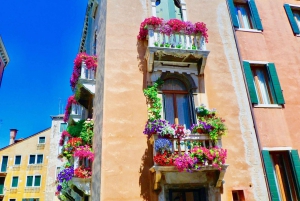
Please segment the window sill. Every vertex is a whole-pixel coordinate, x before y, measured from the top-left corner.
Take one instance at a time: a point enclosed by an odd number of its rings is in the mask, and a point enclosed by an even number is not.
[[[248,32],[261,33],[263,32],[261,30],[253,29],[237,28],[234,29],[237,31]]]
[[[297,34],[296,37],[300,37],[300,34]]]
[[[254,108],[276,108],[281,109],[282,107],[282,105],[276,104],[254,104]]]

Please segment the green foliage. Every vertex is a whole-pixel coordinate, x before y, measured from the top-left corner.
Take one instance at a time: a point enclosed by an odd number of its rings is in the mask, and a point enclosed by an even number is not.
[[[83,141],[86,144],[91,145],[92,143],[92,139],[94,134],[93,130],[94,126],[94,124],[93,120],[88,120],[84,122],[83,125],[82,129],[80,133],[80,137]]]
[[[80,95],[81,91],[80,89],[84,86],[82,84],[78,82],[76,86],[75,97],[76,101],[78,102],[80,98],[80,97],[81,93]]]
[[[160,119],[161,117],[161,112],[162,108],[161,99],[157,97],[158,95],[158,87],[162,85],[163,83],[163,81],[159,79],[153,84],[155,85],[151,86],[148,86],[147,89],[144,89],[144,94],[147,98],[147,100],[150,105],[150,106],[148,109],[148,118],[151,122],[152,121],[156,119]]]
[[[79,137],[83,127],[84,121],[85,120],[81,120],[77,122],[74,122],[71,126],[70,124],[67,128],[67,132],[73,137]]]

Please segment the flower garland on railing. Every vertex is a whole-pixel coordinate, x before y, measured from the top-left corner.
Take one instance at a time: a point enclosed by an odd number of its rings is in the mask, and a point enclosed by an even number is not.
[[[188,21],[182,21],[178,19],[162,20],[164,19],[156,17],[152,16],[154,17],[147,18],[141,23],[140,28],[139,34],[137,37],[138,40],[144,40],[147,38],[148,32],[148,26],[152,26],[154,30],[155,29],[159,29],[160,33],[164,34],[168,36],[169,36],[176,33],[183,32],[187,35],[195,35],[202,34],[202,35],[205,39],[206,43],[208,43],[208,35],[207,33],[208,29],[206,28],[206,24],[202,22],[196,22],[194,25],[192,22]]]
[[[94,159],[94,154],[91,147],[87,145],[83,146],[79,146],[75,148],[74,155],[75,157],[79,157],[80,159],[82,158],[86,158],[91,161],[95,160]]]
[[[81,68],[82,62],[85,62],[87,69],[91,69],[96,70],[97,66],[97,57],[95,56],[91,56],[85,53],[79,53],[76,57],[74,61],[74,63],[73,72],[70,79],[70,83],[73,90],[74,89],[79,78],[81,74]]]
[[[67,103],[66,107],[65,108],[65,112],[64,116],[63,121],[66,122],[69,120],[70,113],[72,108],[72,104],[77,104],[77,102],[74,96],[75,95],[73,95],[69,97]]]
[[[62,146],[64,145],[64,141],[66,137],[69,138],[72,136],[66,131],[63,131],[61,135],[60,142],[59,140],[59,145]]]

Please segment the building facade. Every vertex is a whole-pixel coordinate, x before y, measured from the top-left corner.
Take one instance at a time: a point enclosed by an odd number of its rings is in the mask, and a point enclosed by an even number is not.
[[[47,129],[24,139],[16,140],[17,129],[11,129],[10,136],[10,145],[1,149],[0,152],[1,167],[0,180],[0,199],[3,201],[41,201],[45,200],[45,196],[47,172],[51,130]]]
[[[298,112],[299,104],[298,99],[300,87],[297,81],[299,72],[299,65],[300,59],[297,51],[300,47],[300,2],[295,0],[277,0],[273,1],[257,0],[244,1],[228,0],[229,8],[231,12],[231,17],[234,33],[243,67],[243,72],[247,85],[248,94],[258,139],[260,152],[262,156],[268,187],[270,200],[300,200],[300,187],[299,136]]]
[[[4,72],[5,67],[6,67],[9,62],[9,58],[4,45],[1,36],[0,39],[0,88],[1,86],[2,80]]]
[[[192,0],[157,0],[133,1],[129,3],[125,1],[109,1],[103,0],[99,3],[92,32],[96,32],[96,53],[98,61],[95,96],[93,110],[95,124],[93,144],[95,155],[93,166],[92,189],[92,200],[153,200],[235,200],[268,200],[268,192],[253,123],[243,76],[242,66],[240,62],[230,18],[230,14],[225,0],[198,1]],[[161,118],[176,124],[184,124],[187,128],[193,124],[197,123],[195,110],[204,104],[209,108],[217,108],[219,117],[226,118],[227,134],[220,139],[223,148],[227,150],[227,160],[220,170],[214,168],[209,165],[191,173],[181,172],[172,167],[159,166],[153,159],[153,144],[143,133],[148,117],[148,103],[143,91],[148,85],[152,86],[159,78],[165,83],[158,90],[158,95],[161,99],[162,109],[160,114]],[[186,33],[174,34],[170,37],[160,35],[155,27],[140,25],[143,21],[152,25],[164,26],[143,20],[152,16],[162,17],[166,20],[176,18],[183,21],[204,22],[208,28],[209,42],[205,42],[204,34],[199,41]],[[142,32],[146,28],[148,32],[147,40],[137,40],[136,36],[141,26]],[[184,138],[192,140],[196,138]],[[187,94],[182,96],[177,94]]]

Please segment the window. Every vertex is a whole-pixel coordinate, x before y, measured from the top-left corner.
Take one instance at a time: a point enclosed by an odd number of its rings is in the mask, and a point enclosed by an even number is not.
[[[39,144],[45,144],[45,137],[39,137]]]
[[[61,123],[60,126],[60,132],[62,132],[66,130],[67,128],[67,123]]]
[[[260,64],[254,64],[244,61],[243,64],[246,79],[251,100],[252,104],[285,104],[284,99],[279,81],[274,63]]]
[[[298,7],[292,7],[288,4],[284,4],[284,7],[288,18],[291,26],[294,33],[295,34],[300,34],[300,6]]]
[[[297,150],[283,151],[271,151],[263,150],[262,152],[264,160],[269,187],[272,200],[284,200],[297,201],[300,195],[300,188],[299,184],[300,180],[300,162],[298,152]]]
[[[245,201],[244,193],[243,190],[236,190],[232,191],[232,193],[233,201]]]
[[[8,158],[8,156],[3,156],[2,159],[1,172],[6,172],[7,168]]]
[[[29,164],[42,164],[43,162],[43,155],[41,154],[37,154],[39,155],[30,155],[29,160]]]
[[[12,184],[11,187],[18,187],[18,176],[13,176],[12,180]]]
[[[181,21],[182,17],[181,8],[180,4],[180,0],[156,0],[156,16],[162,18],[166,20],[171,19],[175,19],[173,18],[180,19]]]
[[[256,5],[254,0],[239,0],[233,1],[235,0],[229,0],[228,3],[232,20],[233,26],[237,28],[252,29],[263,30],[263,29],[259,15]]]
[[[16,201],[16,199],[9,199],[9,201]]]
[[[15,156],[15,160],[14,165],[20,165],[21,163],[21,157],[22,156],[19,155]]]
[[[39,201],[39,198],[22,198],[22,201]]]
[[[165,119],[169,121],[170,123],[175,124],[179,124],[187,126],[185,127],[187,128],[191,128],[190,127],[193,122],[194,121],[193,116],[191,111],[193,107],[191,107],[191,95],[187,89],[187,88],[184,83],[177,79],[167,79],[162,86],[163,99],[164,111]]]
[[[206,193],[205,188],[200,188],[202,189],[179,189],[169,190],[169,200],[172,201],[182,201],[180,200],[189,201],[197,201],[206,200]]]
[[[41,177],[40,175],[37,175],[33,176],[27,176],[26,185],[26,187],[39,187],[41,184]]]

